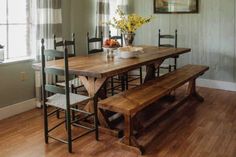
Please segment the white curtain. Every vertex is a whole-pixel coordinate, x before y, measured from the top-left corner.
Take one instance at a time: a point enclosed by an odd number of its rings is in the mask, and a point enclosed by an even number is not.
[[[45,42],[45,46],[47,49],[51,49],[54,47],[53,42],[53,35],[56,35],[56,37],[61,39],[62,37],[62,17],[61,4],[62,6],[61,0],[31,0],[31,18],[32,23],[31,34],[31,39],[32,50],[37,61],[41,60],[40,59],[40,55],[41,39],[44,38]]]
[[[95,35],[96,37],[100,37],[101,36],[101,32],[102,32],[104,37],[108,37],[108,34],[109,28],[106,24],[106,22],[110,21],[109,20],[110,10],[110,5],[111,1],[107,0],[97,0],[96,9],[96,28]]]
[[[30,31],[31,36],[31,40],[30,46],[31,44],[31,50],[33,53],[37,62],[41,61],[41,39],[44,38],[45,42],[44,46],[45,45],[46,49],[52,49],[54,48],[54,44],[53,37],[55,34],[58,38],[62,39],[62,17],[61,4],[62,6],[61,0],[30,0],[31,2],[30,6],[31,12],[30,20],[32,21],[31,32]],[[36,71],[38,72],[35,72],[35,85],[37,106],[40,107],[42,94],[41,93],[41,78],[40,71]],[[54,78],[50,77],[46,80],[52,83],[53,79]]]
[[[104,37],[108,37],[108,33],[110,29],[111,31],[111,33],[115,35],[118,35],[119,33],[119,31],[114,28],[110,27],[107,26],[106,23],[111,20],[112,20],[113,17],[116,17],[116,10],[119,6],[126,14],[128,11],[128,0],[97,0],[96,22],[96,36],[99,36],[101,31],[103,32]]]
[[[114,1],[110,1],[110,13],[109,20],[111,21],[113,20],[113,16],[114,17],[118,18],[116,12],[116,11],[118,7],[122,9],[124,12],[125,13],[127,14],[128,12],[128,0],[112,0]],[[116,35],[120,35],[121,32],[115,28],[111,27],[109,28],[111,32],[111,33],[113,36]]]

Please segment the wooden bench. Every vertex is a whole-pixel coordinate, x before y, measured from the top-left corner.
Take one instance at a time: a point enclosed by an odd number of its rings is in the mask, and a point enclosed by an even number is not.
[[[125,118],[125,125],[124,132],[123,143],[131,147],[135,147],[139,149],[142,154],[143,151],[142,146],[139,145],[133,134],[133,122],[132,120],[134,116],[148,106],[152,104],[157,101],[164,96],[168,95],[172,91],[188,82],[189,82],[187,92],[185,99],[192,97],[197,98],[197,100],[201,101],[205,100],[196,92],[196,80],[199,76],[204,74],[210,67],[198,65],[187,65],[183,67],[172,72],[162,76],[154,80],[149,81],[145,83],[140,86],[133,88],[129,90],[113,96],[103,100],[99,102],[99,108],[123,114]],[[172,108],[169,108],[167,111]]]

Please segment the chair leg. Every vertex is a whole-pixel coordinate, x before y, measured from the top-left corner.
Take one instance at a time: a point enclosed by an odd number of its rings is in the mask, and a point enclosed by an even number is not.
[[[72,110],[71,113],[72,111],[72,121],[76,120],[76,111]],[[75,105],[75,109],[78,109],[78,105]]]
[[[67,112],[64,113],[64,114],[66,122],[65,121],[65,126],[66,130],[68,130],[67,123]]]
[[[70,111],[72,112],[72,119],[74,122],[75,118],[75,111],[74,110]]]
[[[99,136],[98,123],[98,119],[97,112],[98,108],[97,107],[98,99],[97,95],[95,96],[94,97],[94,118],[95,132],[95,137],[97,141],[99,140]]]
[[[124,91],[126,87],[126,82],[125,75],[127,74],[125,74],[121,76],[121,85],[122,91]]]
[[[60,110],[58,110],[57,112],[56,110],[56,115],[57,119],[60,119]]]
[[[66,126],[67,130],[67,136],[68,146],[68,150],[71,154],[72,152],[72,141],[71,126],[71,121],[70,110],[66,110],[66,122],[67,128]]]
[[[114,94],[114,79],[115,78],[111,77],[111,89],[112,97]]]
[[[174,61],[174,70],[178,69],[177,68],[177,58],[175,58]]]
[[[47,106],[46,104],[43,104],[44,114],[44,129],[45,143],[48,144],[48,119]]]
[[[172,70],[171,65],[169,65],[168,70],[170,73]]]
[[[157,70],[157,77],[161,76],[160,75],[160,67],[158,67]]]
[[[71,86],[71,92],[77,94],[78,94],[76,86],[75,88],[73,84]]]
[[[142,67],[140,67],[140,85],[141,85],[143,81],[142,74]]]
[[[103,86],[104,94],[105,97],[107,97],[107,82],[105,82]]]
[[[128,78],[128,74],[127,72],[124,76],[124,78],[125,82],[124,80],[125,90],[128,90],[129,89],[129,85],[128,82],[129,84],[128,80],[129,82]]]
[[[71,92],[77,94],[77,91],[73,84],[71,84]],[[75,111],[72,110],[72,120],[75,120]]]

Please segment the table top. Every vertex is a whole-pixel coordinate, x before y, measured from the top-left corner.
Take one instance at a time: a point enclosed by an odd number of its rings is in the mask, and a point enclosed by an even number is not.
[[[191,51],[191,49],[187,48],[162,48],[154,46],[141,46],[139,47],[143,47],[144,52],[137,58],[124,59],[117,57],[117,56],[112,59],[111,58],[107,58],[106,53],[99,53],[91,55],[85,56],[81,56],[73,57],[69,58],[69,69],[70,73],[76,74],[80,76],[84,76],[100,78],[113,76],[125,72],[141,67],[141,66],[153,64],[158,61],[177,56],[181,54],[186,53]],[[48,61],[46,65],[54,68],[63,69],[64,65],[64,63],[63,59],[62,60],[58,60]],[[41,63],[35,63],[37,64],[33,64],[33,68],[36,70],[40,70],[41,67]]]

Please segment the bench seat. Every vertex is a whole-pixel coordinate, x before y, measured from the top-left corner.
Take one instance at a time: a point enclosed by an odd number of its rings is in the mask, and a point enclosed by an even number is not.
[[[99,107],[105,109],[112,111],[129,115],[133,116],[133,115],[141,110],[169,93],[173,90],[184,84],[190,80],[199,76],[209,69],[210,68],[206,66],[196,65],[187,65],[175,71],[171,72],[156,79],[143,84],[143,85],[133,88],[129,90],[113,96],[99,102]]]
[[[151,105],[155,102],[161,99],[162,97],[167,95],[177,88],[183,85],[188,82],[188,87],[186,96],[183,96],[183,102],[177,102],[174,106],[170,107],[165,110],[166,114],[170,110],[179,105],[190,97],[194,97],[201,101],[205,100],[197,93],[196,88],[196,80],[199,76],[204,74],[210,67],[199,65],[187,65],[153,80],[146,82],[139,86],[100,101],[99,104],[99,108],[119,113],[124,115],[124,136],[120,144],[126,147],[136,150],[142,154],[144,150],[142,146],[138,142],[133,134],[133,118],[137,113],[141,111],[145,108]]]

